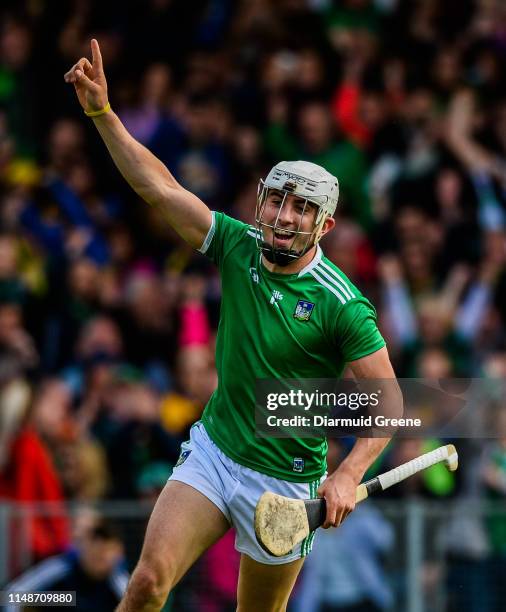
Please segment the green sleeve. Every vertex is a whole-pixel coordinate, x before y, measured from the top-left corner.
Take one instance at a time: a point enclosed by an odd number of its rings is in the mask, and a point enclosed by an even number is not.
[[[346,363],[356,360],[375,352],[381,348],[386,344],[378,329],[376,312],[374,308],[367,299],[362,296],[345,304],[338,314],[336,322],[335,333],[335,339],[338,347]]]
[[[232,218],[221,212],[217,212],[213,211],[212,224],[202,246],[199,251],[220,267],[227,256],[243,239],[247,232],[256,233],[256,230],[251,226]]]

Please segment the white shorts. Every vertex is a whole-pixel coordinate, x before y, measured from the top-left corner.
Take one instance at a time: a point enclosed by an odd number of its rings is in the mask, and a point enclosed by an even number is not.
[[[182,444],[180,458],[169,479],[182,482],[195,488],[217,506],[236,530],[235,549],[260,563],[275,565],[287,563],[305,556],[312,550],[315,531],[294,548],[292,552],[282,557],[270,556],[257,542],[254,529],[254,512],[258,500],[265,491],[271,491],[288,497],[302,499],[315,498],[318,486],[325,477],[310,483],[299,483],[281,480],[261,473],[236,463],[221,451],[209,437],[202,423],[198,422],[191,428],[190,440]]]

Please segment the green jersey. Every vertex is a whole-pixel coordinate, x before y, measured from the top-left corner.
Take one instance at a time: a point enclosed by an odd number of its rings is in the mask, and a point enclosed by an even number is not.
[[[280,479],[301,482],[314,481],[325,472],[327,444],[325,439],[285,439],[255,437],[255,386],[258,379],[340,378],[346,363],[380,350],[385,343],[377,328],[375,309],[338,268],[324,256],[319,246],[315,257],[303,270],[294,274],[272,273],[264,266],[256,242],[257,229],[220,213],[213,213],[213,222],[201,250],[219,267],[222,284],[222,299],[216,349],[218,384],[204,411],[202,420],[209,435],[218,447],[233,460],[247,467]]]

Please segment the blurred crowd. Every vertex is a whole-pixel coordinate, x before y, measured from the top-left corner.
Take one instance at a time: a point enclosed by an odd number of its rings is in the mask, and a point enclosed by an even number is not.
[[[97,37],[102,48],[111,104],[133,136],[151,149],[183,185],[215,209],[252,223],[258,180],[277,161],[303,159],[321,164],[340,179],[337,228],[322,241],[325,252],[374,302],[398,377],[506,377],[506,4],[502,0],[148,0],[139,4],[77,0],[61,4],[40,0],[3,0],[0,16],[0,497],[17,501],[46,500],[155,499],[177,458],[180,445],[215,387],[214,342],[219,315],[220,285],[216,270],[184,244],[155,211],[138,199],[120,177],[91,123],[84,115],[63,75],[80,56],[89,56],[89,38]],[[452,496],[459,492],[499,498],[506,496],[506,437],[470,450],[476,469],[449,483],[437,477],[417,480],[396,495]],[[67,525],[54,522],[34,529],[34,559],[65,549]],[[490,526],[488,550],[506,556],[506,527]],[[384,461],[394,463],[428,441],[413,449],[406,441],[393,448]]]

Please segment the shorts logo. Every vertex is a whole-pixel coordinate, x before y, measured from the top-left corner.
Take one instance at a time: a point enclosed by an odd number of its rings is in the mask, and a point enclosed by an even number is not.
[[[293,459],[293,471],[298,473],[302,473],[304,471],[305,463],[304,459],[298,457]]]
[[[296,320],[303,321],[308,321],[310,318],[316,304],[303,300],[299,300],[296,306],[294,311],[293,316]]]
[[[192,451],[191,449],[188,449],[181,452],[176,464],[175,467],[177,467],[184,463]]]

